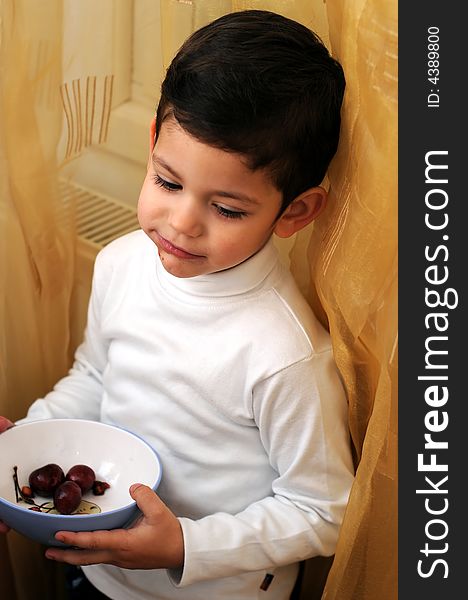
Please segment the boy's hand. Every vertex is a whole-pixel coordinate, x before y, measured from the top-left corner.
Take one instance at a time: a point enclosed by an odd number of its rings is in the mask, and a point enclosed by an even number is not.
[[[8,419],[6,417],[0,416],[0,434],[7,430],[8,429],[14,426],[14,424]]]
[[[7,430],[8,429],[14,426],[14,424],[8,419],[2,416],[0,416],[0,434]],[[0,522],[0,534],[8,532],[10,528],[5,524],[1,521]]]
[[[10,529],[6,524],[1,521],[0,522],[0,534],[4,534],[8,532]]]
[[[75,565],[89,565],[99,563],[111,564],[122,568],[139,569],[177,568],[182,566],[184,561],[184,547],[182,530],[177,518],[150,488],[142,484],[133,484],[130,488],[130,493],[143,515],[130,529],[120,529],[109,531],[83,532],[57,532],[56,539],[77,549],[49,548],[46,552],[47,558]]]

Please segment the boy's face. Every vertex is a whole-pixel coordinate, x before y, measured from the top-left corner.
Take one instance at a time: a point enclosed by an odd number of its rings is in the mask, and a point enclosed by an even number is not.
[[[274,231],[276,218],[280,209],[282,196],[263,171],[252,172],[243,162],[240,156],[210,146],[198,141],[182,129],[173,118],[166,118],[162,125],[159,136],[150,158],[147,174],[141,190],[138,207],[138,216],[141,227],[157,246],[162,263],[167,271],[175,276],[183,278],[206,274],[228,269],[246,260],[263,247]]]

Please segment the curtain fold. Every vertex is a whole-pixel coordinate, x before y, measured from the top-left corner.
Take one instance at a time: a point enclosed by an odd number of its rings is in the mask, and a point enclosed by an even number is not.
[[[0,341],[0,413],[14,420],[23,416],[33,400],[48,391],[70,367],[69,329],[69,307],[73,282],[74,244],[75,238],[71,208],[61,204],[58,190],[56,153],[62,125],[62,116],[57,92],[61,83],[62,1],[2,0],[0,5],[0,301],[1,336]],[[56,598],[54,591],[60,567],[43,558],[43,549],[15,533],[0,538],[0,583],[1,597],[11,600],[26,600],[34,598]]]
[[[340,148],[329,170],[330,192],[328,209],[314,225],[311,234],[303,232],[292,252],[292,268],[313,307],[330,329],[336,360],[346,386],[349,402],[349,421],[357,471],[334,560],[323,595],[325,600],[392,599],[397,597],[397,4],[392,0],[377,3],[369,0],[328,0],[327,5],[331,50],[343,65],[347,80]]]

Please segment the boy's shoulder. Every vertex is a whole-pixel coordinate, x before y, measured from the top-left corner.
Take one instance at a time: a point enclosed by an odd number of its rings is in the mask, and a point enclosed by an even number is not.
[[[304,297],[291,273],[287,269],[287,273],[273,289],[278,303],[281,305],[281,309],[285,314],[285,333],[286,337],[293,329],[297,330],[297,337],[306,339],[310,349],[310,353],[315,354],[327,351],[331,348],[331,343],[329,334],[319,321],[309,304]]]
[[[94,282],[98,289],[104,290],[111,285],[115,284],[119,287],[133,279],[136,273],[140,271],[150,253],[152,243],[145,233],[140,229],[124,235],[114,240],[101,249],[96,256],[94,264]]]
[[[331,351],[330,335],[321,324],[302,294],[289,270],[281,265],[276,273],[272,273],[272,281],[266,284],[264,293],[250,299],[247,303],[244,311],[240,311],[233,326],[245,332],[245,336],[249,338],[255,347],[255,355],[259,361],[263,357],[266,365],[280,369],[290,365],[310,358],[315,355]]]

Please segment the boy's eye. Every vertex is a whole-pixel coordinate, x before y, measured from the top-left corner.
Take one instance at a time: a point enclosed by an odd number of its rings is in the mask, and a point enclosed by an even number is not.
[[[214,204],[214,206],[219,215],[225,218],[232,219],[240,219],[246,216],[247,212],[232,210],[218,204]],[[151,176],[155,184],[169,192],[177,191],[182,189],[182,185],[173,183],[164,179],[159,175],[155,173]]]
[[[228,209],[221,205],[216,204],[214,205],[218,213],[222,216],[226,218],[235,219],[240,219],[246,216],[246,213],[242,211],[235,211]]]
[[[154,174],[152,177],[155,184],[170,192],[175,191],[182,189],[182,186],[178,184],[175,184],[166,180],[162,178],[157,174]]]

